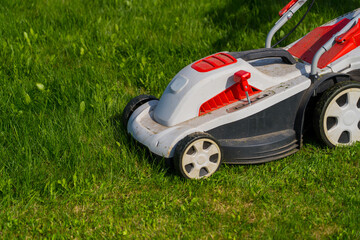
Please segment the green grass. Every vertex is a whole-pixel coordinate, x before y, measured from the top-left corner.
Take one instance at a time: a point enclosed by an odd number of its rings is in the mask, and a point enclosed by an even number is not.
[[[211,178],[198,181],[186,181],[175,175],[145,151],[128,139],[118,119],[122,110],[130,99],[142,93],[148,93],[159,97],[169,81],[181,68],[202,57],[218,51],[238,51],[263,47],[267,33],[276,20],[278,12],[287,1],[283,0],[268,1],[222,0],[177,1],[165,0],[100,0],[96,1],[82,0],[0,0],[0,238],[126,238],[238,239],[249,238],[302,239],[360,239],[360,187],[359,180],[360,144],[348,148],[326,149],[310,136],[302,150],[294,155],[278,161],[254,166],[224,166]],[[287,43],[295,40],[317,26],[359,6],[355,0],[318,0],[305,22]],[[289,30],[300,17],[300,12],[284,30]]]

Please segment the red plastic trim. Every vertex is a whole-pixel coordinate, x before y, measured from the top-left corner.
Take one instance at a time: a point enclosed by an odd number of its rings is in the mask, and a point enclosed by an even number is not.
[[[316,28],[291,47],[288,51],[294,56],[308,63],[312,63],[313,58],[316,53],[331,37],[342,29],[350,20],[345,18],[335,24],[328,26],[324,26]],[[321,57],[317,67],[323,68],[333,61],[334,61],[334,57],[331,57],[328,52]]]
[[[330,50],[323,54],[323,55],[320,59],[318,65],[319,68],[323,68],[356,48],[360,45],[360,22],[359,22],[354,26],[347,32],[341,35],[336,39],[336,43],[334,45]]]
[[[205,102],[201,105],[199,112],[199,116],[200,116],[218,109],[223,107],[240,100],[242,99],[246,99],[246,94],[241,85],[241,80],[237,81],[241,74],[240,72],[242,72],[249,73],[244,71],[238,71],[234,76],[234,80],[237,82],[219,94]],[[247,84],[248,88],[247,89],[249,96],[253,95],[260,92],[262,91],[258,89]],[[250,76],[246,74],[241,76],[245,77]]]
[[[300,0],[294,0],[290,1],[279,13],[279,16],[282,17],[285,13],[289,11],[289,10],[295,3],[299,1]]]
[[[251,73],[243,70],[240,70],[234,74],[234,81],[240,83],[241,90],[245,92],[248,91],[249,91],[250,87],[247,80],[251,78]]]
[[[207,72],[226,66],[238,62],[235,58],[228,54],[224,53],[218,53],[200,60],[195,63],[191,66],[194,69],[199,72]]]

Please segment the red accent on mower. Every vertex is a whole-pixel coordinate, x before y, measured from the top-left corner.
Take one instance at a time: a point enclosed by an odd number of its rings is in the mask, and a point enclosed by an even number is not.
[[[318,67],[322,69],[341,57],[350,52],[356,48],[360,45],[360,22],[359,22],[347,32],[341,35],[336,38],[336,42],[332,48],[330,50],[323,54],[323,55],[319,61]]]
[[[207,72],[226,66],[237,62],[237,60],[230,55],[229,55],[225,53],[218,53],[205,58],[200,60],[192,65],[192,68],[199,72]]]
[[[282,17],[285,13],[289,11],[289,10],[295,3],[299,1],[300,0],[294,0],[290,1],[279,13],[279,16]]]
[[[245,92],[247,99],[249,104],[251,104],[250,95],[249,97],[249,92],[250,88],[248,83],[248,79],[250,79],[252,73],[241,70],[241,71],[235,73],[234,77],[234,81],[240,83],[241,89],[241,90]]]
[[[288,50],[292,55],[305,61],[311,64],[314,56],[321,47],[332,37],[350,22],[349,18],[345,18],[335,24],[326,26],[319,27],[315,29],[295,44]],[[325,53],[319,61],[318,66],[321,69],[325,67],[330,63],[337,59],[329,58]]]
[[[200,116],[231,104],[247,97],[261,92],[262,91],[258,89],[250,86],[247,81],[252,75],[248,72],[242,70],[235,73],[234,78],[235,84],[225,90],[219,94],[205,102],[201,106],[199,112],[199,116]]]

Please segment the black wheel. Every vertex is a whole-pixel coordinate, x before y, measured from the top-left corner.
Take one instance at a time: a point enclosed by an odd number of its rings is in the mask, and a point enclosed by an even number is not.
[[[189,135],[180,141],[176,147],[175,152],[174,160],[174,164],[175,168],[180,175],[186,178],[191,179],[198,179],[210,176],[218,170],[221,164],[222,155],[220,146],[217,142],[211,135],[204,133],[194,133]]]
[[[314,129],[317,135],[327,146],[332,147],[342,145],[350,145],[360,140],[360,83],[347,81],[345,82],[341,82],[326,91],[325,92],[317,103],[315,109],[313,121],[314,125]]]
[[[133,112],[139,107],[145,103],[152,100],[158,100],[157,98],[151,95],[139,95],[131,100],[126,106],[123,111],[122,116],[122,120],[123,124],[125,127],[126,129],[128,121]]]

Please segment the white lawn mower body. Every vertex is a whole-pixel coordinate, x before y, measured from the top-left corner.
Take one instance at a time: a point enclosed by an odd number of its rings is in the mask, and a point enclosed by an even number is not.
[[[251,164],[260,163],[282,158],[294,153],[301,148],[305,115],[309,102],[314,98],[334,94],[332,101],[321,100],[316,109],[315,117],[321,120],[315,128],[328,146],[349,145],[360,140],[360,91],[356,85],[360,75],[358,70],[360,66],[360,49],[356,46],[358,19],[360,15],[359,9],[338,18],[316,29],[303,38],[284,48],[270,48],[272,35],[307,1],[292,0],[285,9],[281,18],[269,34],[266,44],[267,48],[240,52],[223,52],[212,55],[188,65],[173,78],[158,101],[153,97],[142,96],[132,100],[124,111],[124,121],[129,134],[153,153],[162,157],[175,159],[175,167],[185,178],[198,178],[207,177],[214,173],[222,163]],[[350,51],[345,53],[338,39],[343,36],[347,37],[346,41],[354,40],[355,44]],[[347,107],[338,103],[343,97],[351,106]],[[336,129],[336,134],[331,131],[331,126]],[[332,88],[339,92],[328,92]],[[321,41],[315,37],[320,34]],[[354,103],[356,97],[358,102]]]

